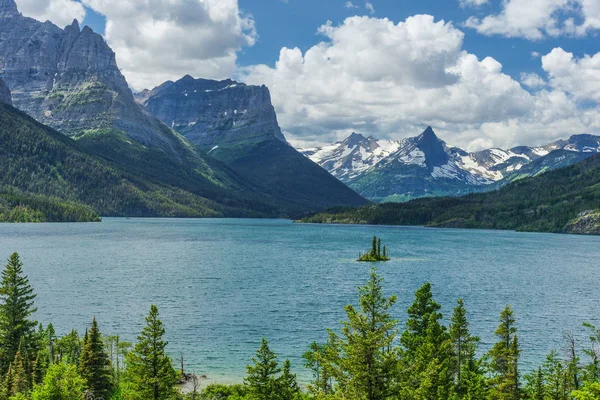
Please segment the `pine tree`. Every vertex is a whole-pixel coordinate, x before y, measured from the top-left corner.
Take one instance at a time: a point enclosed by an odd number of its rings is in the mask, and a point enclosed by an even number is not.
[[[440,324],[442,314],[438,312],[441,306],[433,300],[430,283],[426,283],[416,292],[415,301],[408,310],[409,318],[406,323],[407,327],[401,337],[401,343],[403,347],[401,354],[400,383],[399,391],[402,398],[419,398],[434,400],[452,398],[454,363],[451,338],[445,327]]]
[[[299,387],[297,383],[296,375],[291,372],[291,363],[288,358],[284,360],[282,371],[282,375],[278,378],[279,394],[279,400],[293,400],[297,397],[300,392]]]
[[[377,244],[377,257],[380,258],[381,258],[381,239],[378,239]]]
[[[450,334],[453,345],[453,354],[455,359],[454,366],[455,391],[459,399],[466,398],[472,398],[472,391],[483,383],[484,378],[475,355],[479,338],[471,335],[469,331],[469,324],[466,315],[466,311],[463,300],[459,299],[455,308],[450,327]]]
[[[175,396],[176,392],[174,385],[178,379],[170,358],[165,353],[165,349],[168,343],[162,339],[165,332],[162,322],[158,318],[159,314],[156,306],[152,305],[149,314],[146,318],[146,324],[138,338],[138,342],[132,351],[126,355],[129,387],[125,395],[126,400],[166,400]]]
[[[372,240],[372,244],[371,255],[372,257],[376,257],[377,253],[377,238],[375,235]]]
[[[384,259],[387,258],[387,250],[385,244],[383,247],[383,257]]]
[[[0,285],[0,347],[1,351],[0,364],[0,373],[6,373],[10,363],[14,359],[19,347],[22,337],[24,340],[24,350],[29,350],[34,344],[35,329],[37,322],[29,319],[37,310],[34,306],[35,295],[27,277],[23,273],[22,264],[17,253],[12,253],[2,274],[2,281]]]
[[[45,375],[50,364],[50,358],[48,350],[44,349],[39,351],[33,364],[32,373],[32,379],[34,384],[41,384]]]
[[[96,318],[94,317],[91,328],[84,338],[84,344],[81,353],[78,368],[79,375],[85,380],[89,392],[96,398],[100,398],[109,399],[112,389],[111,368],[110,361],[104,348],[104,344],[99,329]]]
[[[244,380],[248,388],[250,393],[254,398],[262,400],[278,400],[280,385],[277,376],[281,371],[278,366],[277,357],[275,353],[271,351],[268,345],[268,341],[264,338],[262,338],[261,346],[256,353],[256,356],[252,358],[253,365],[247,365],[247,376]]]
[[[320,395],[327,395],[332,393],[332,389],[330,380],[330,376],[325,365],[324,365],[323,361],[327,352],[327,346],[318,344],[317,342],[313,342],[310,346],[309,350],[302,356],[305,360],[305,367],[311,370],[313,376],[313,380],[307,388],[310,393],[315,396]]]
[[[29,371],[26,352],[24,348],[24,341],[21,341],[21,344],[10,367],[11,375],[11,383],[10,392],[11,396],[20,393],[27,393],[31,388],[31,375]]]
[[[508,305],[501,313],[500,320],[500,324],[496,331],[496,335],[499,340],[489,352],[490,366],[493,376],[490,380],[490,398],[501,400],[518,400],[520,397],[518,363],[520,353],[517,334],[516,322],[512,308]]]
[[[392,318],[389,311],[396,301],[396,296],[385,297],[383,291],[383,278],[377,274],[377,270],[372,268],[369,280],[365,286],[359,287],[359,310],[348,304],[345,309],[348,320],[343,322],[341,336],[329,330],[329,343],[327,347],[327,354],[324,360],[326,370],[330,373],[337,384],[341,396],[371,400],[377,400],[386,398],[391,395],[393,377],[396,372],[397,364],[396,352],[392,348],[397,332],[397,321]]]

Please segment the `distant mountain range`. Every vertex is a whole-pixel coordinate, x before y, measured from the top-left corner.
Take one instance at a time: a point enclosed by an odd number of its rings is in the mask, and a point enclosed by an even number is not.
[[[62,29],[49,22],[40,22],[20,14],[14,0],[0,0],[0,76],[7,85],[0,86],[0,101],[6,102],[10,88],[13,105],[39,122],[75,139],[79,148],[108,162],[111,166],[162,188],[169,187],[206,200],[216,215],[231,215],[221,211],[235,208],[239,215],[276,216],[290,216],[338,205],[361,205],[367,201],[288,145],[279,128],[267,88],[246,86],[230,81],[220,82],[185,78],[177,82],[169,82],[137,96],[137,101],[117,65],[115,55],[103,38],[88,27],[81,29],[77,21]],[[144,215],[185,215],[182,208],[170,210],[167,206],[145,209]],[[190,209],[189,216],[198,216],[198,209]],[[122,209],[122,215],[129,215],[134,211]],[[187,122],[193,114],[197,118]]]
[[[459,197],[424,198],[402,203],[386,203],[357,208],[340,208],[317,214],[302,221],[313,223],[359,224],[405,225],[422,225],[432,227],[491,229],[600,235],[600,155],[595,155],[570,166],[550,171],[540,175],[511,182],[499,189],[491,192],[470,194]]]
[[[560,140],[541,147],[531,147],[521,146],[506,150],[497,148],[474,152],[467,152],[459,148],[450,146],[438,138],[432,128],[428,128],[418,136],[397,141],[381,140],[354,133],[341,142],[317,148],[300,150],[303,154],[364,196],[377,202],[394,202],[423,197],[456,196],[468,193],[494,190],[510,182],[526,177],[538,175],[546,171],[571,165],[599,152],[600,148],[600,136],[576,135],[566,140]]]

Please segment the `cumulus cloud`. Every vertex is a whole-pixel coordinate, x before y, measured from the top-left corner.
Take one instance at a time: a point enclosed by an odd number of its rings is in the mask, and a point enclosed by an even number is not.
[[[75,19],[81,22],[84,18],[86,14],[85,8],[78,2],[74,0],[16,0],[19,10],[23,15],[31,17],[41,21],[46,21],[48,20],[61,27],[68,25]]]
[[[596,0],[505,0],[501,12],[489,15],[481,19],[477,17],[471,17],[466,21],[465,25],[476,30],[480,33],[486,35],[498,35],[508,37],[521,37],[531,40],[539,40],[545,37],[555,37],[563,35],[582,36],[600,28],[600,2]],[[584,20],[578,24],[577,20]]]
[[[375,9],[373,3],[369,2],[371,1],[366,1],[365,6],[365,7],[369,13],[373,14],[375,13]]]
[[[348,9],[353,9],[360,8],[356,5],[355,5],[350,1],[346,1],[344,7]]]
[[[478,7],[483,5],[489,3],[489,0],[459,0],[459,4],[463,7]]]
[[[526,75],[523,80],[537,88],[533,94],[525,90],[520,83],[503,73],[501,63],[490,57],[481,59],[463,49],[464,34],[450,23],[435,20],[431,15],[417,15],[399,23],[370,17],[350,17],[338,26],[328,23],[318,30],[326,39],[304,52],[297,48],[283,48],[275,67],[259,65],[245,68],[242,78],[248,83],[265,84],[270,87],[281,125],[292,143],[299,145],[323,143],[338,140],[354,131],[390,138],[398,138],[416,134],[429,123],[451,144],[475,149],[492,145],[505,147],[520,144],[539,144],[562,137],[600,127],[597,108],[581,112],[571,92],[574,82],[558,81],[559,69],[552,73],[553,88],[543,88],[541,76]],[[552,65],[567,64],[564,68],[575,62],[582,71],[582,61],[567,58]]]
[[[578,101],[587,101],[600,102],[600,52],[592,56],[587,55],[582,58],[578,59],[574,57],[573,53],[567,52],[561,48],[555,48],[548,54],[542,57],[542,66],[549,76],[551,86],[557,90],[568,92]]]
[[[521,83],[525,86],[532,88],[537,88],[542,87],[546,85],[546,81],[537,74],[535,73],[522,73],[521,76]]]
[[[229,77],[234,73],[236,66],[237,52],[245,46],[253,45],[257,36],[253,19],[242,14],[236,0],[83,0],[83,3],[106,16],[106,40],[116,53],[119,66],[134,89],[150,88],[170,79],[176,79],[186,74],[202,77],[219,79]]]

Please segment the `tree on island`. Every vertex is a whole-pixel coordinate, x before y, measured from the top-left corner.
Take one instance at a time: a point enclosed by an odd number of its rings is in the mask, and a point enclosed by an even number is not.
[[[366,254],[359,253],[359,257],[357,261],[371,262],[384,261],[388,261],[391,259],[387,255],[387,250],[386,246],[383,246],[383,254],[382,251],[382,246],[381,239],[374,236],[372,240],[372,245],[370,251],[365,253]]]

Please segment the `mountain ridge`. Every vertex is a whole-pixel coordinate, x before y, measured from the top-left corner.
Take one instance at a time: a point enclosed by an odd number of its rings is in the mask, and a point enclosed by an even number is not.
[[[459,196],[467,193],[493,190],[515,180],[572,164],[600,151],[600,136],[585,134],[572,136],[567,140],[560,140],[538,147],[517,146],[507,150],[495,148],[470,153],[459,148],[448,145],[436,135],[432,128],[428,127],[420,135],[395,141],[379,140],[356,133],[337,143],[316,148],[299,150],[306,156],[326,169],[339,179],[371,200],[382,202],[391,201],[404,201],[422,197]]]

